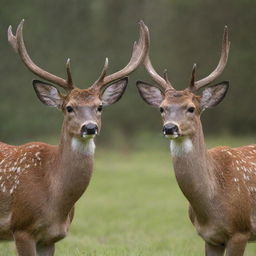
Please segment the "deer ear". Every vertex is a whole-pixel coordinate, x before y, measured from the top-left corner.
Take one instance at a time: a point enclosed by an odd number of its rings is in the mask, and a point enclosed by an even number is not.
[[[201,108],[204,110],[204,109],[216,106],[217,105],[223,100],[227,92],[229,87],[229,82],[227,81],[225,81],[209,87],[203,90],[202,95],[200,101]]]
[[[53,86],[44,82],[37,80],[33,80],[33,86],[38,98],[39,98],[41,102],[49,106],[60,108],[62,108],[61,107],[63,103],[63,98],[58,90]]]
[[[150,105],[157,107],[159,107],[164,98],[164,95],[160,89],[154,86],[138,80],[136,84],[139,91],[140,95],[144,101]]]
[[[119,100],[120,100],[125,91],[126,88],[128,83],[128,77],[126,77],[113,83],[108,86],[101,94],[101,98],[103,106],[107,106],[115,103]]]

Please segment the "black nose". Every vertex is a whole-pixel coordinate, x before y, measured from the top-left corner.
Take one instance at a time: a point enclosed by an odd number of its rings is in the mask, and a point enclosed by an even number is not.
[[[94,123],[89,123],[87,124],[82,126],[81,130],[81,134],[84,135],[95,135],[97,133],[98,129],[97,125]]]
[[[173,135],[178,134],[179,128],[178,130],[178,126],[172,123],[168,123],[163,126],[163,131],[164,135]]]

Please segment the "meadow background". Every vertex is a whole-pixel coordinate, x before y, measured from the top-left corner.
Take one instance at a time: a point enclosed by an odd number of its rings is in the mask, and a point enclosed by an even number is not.
[[[56,256],[204,256],[204,242],[197,234],[188,217],[188,204],[176,182],[170,159],[168,142],[163,139],[158,140],[152,139],[147,148],[139,144],[133,151],[121,150],[107,150],[97,149],[94,173],[90,186],[76,205],[75,216],[68,236],[56,244]],[[211,147],[224,143],[231,146],[236,146],[250,143],[254,139],[250,136],[238,138],[217,136],[219,137],[209,137],[206,143]],[[15,255],[14,243],[0,243],[0,255],[6,256]],[[247,245],[245,256],[254,256],[256,252],[256,245],[252,243]]]
[[[12,24],[14,32],[22,18],[25,19],[24,36],[29,54],[38,65],[55,74],[64,77],[66,58],[71,58],[73,80],[78,87],[85,88],[91,85],[97,78],[100,73],[105,57],[110,57],[110,73],[122,68],[129,59],[133,42],[138,38],[138,21],[143,19],[150,29],[151,35],[151,58],[155,67],[160,73],[167,67],[170,79],[177,89],[182,89],[188,86],[193,62],[198,64],[197,78],[201,78],[209,74],[216,66],[219,58],[221,41],[224,25],[228,25],[231,47],[228,64],[223,74],[216,82],[230,80],[230,89],[225,99],[219,106],[204,113],[202,120],[209,147],[222,144],[236,146],[256,142],[255,98],[256,92],[256,35],[255,31],[256,17],[256,2],[252,0],[160,0],[156,1],[142,0],[57,0],[53,1],[49,0],[0,0],[0,73],[1,77],[0,94],[0,140],[12,144],[19,144],[34,140],[57,144],[63,115],[56,110],[43,106],[36,97],[30,81],[37,78],[25,68],[7,42],[7,27]],[[104,110],[102,131],[96,142],[95,171],[91,184],[85,194],[77,204],[76,215],[68,237],[57,245],[56,255],[115,256],[162,256],[203,255],[203,242],[197,235],[187,216],[188,203],[176,184],[169,154],[169,143],[161,136],[161,122],[159,111],[146,105],[139,96],[135,86],[137,80],[151,81],[142,67],[130,76],[127,91],[120,102]],[[14,255],[13,244],[0,243],[0,255]],[[256,245],[248,245],[246,256],[256,255]]]

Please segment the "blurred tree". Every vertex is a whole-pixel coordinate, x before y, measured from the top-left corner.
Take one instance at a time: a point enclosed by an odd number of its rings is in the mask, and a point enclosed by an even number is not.
[[[255,14],[256,2],[252,0],[226,0],[222,1],[200,0],[191,1],[183,0],[171,0],[147,1],[127,0],[123,1],[113,0],[104,1],[100,0],[55,0],[14,1],[1,0],[0,25],[1,36],[0,53],[1,60],[0,71],[1,76],[0,129],[1,140],[11,143],[19,143],[34,139],[41,139],[45,137],[55,137],[59,134],[62,117],[58,112],[42,105],[37,99],[31,85],[31,80],[37,78],[26,69],[8,44],[6,33],[8,25],[12,24],[14,31],[21,19],[25,17],[24,35],[28,50],[33,60],[41,66],[51,72],[64,77],[65,73],[65,61],[69,56],[72,61],[72,73],[77,86],[83,88],[90,86],[93,81],[97,79],[106,56],[110,59],[110,73],[123,67],[129,58],[133,41],[138,38],[137,20],[143,19],[150,29],[151,33],[151,59],[156,69],[161,73],[164,68],[168,68],[170,78],[176,88],[181,89],[186,87],[190,78],[191,69],[194,62],[198,64],[197,78],[205,77],[216,66],[219,56],[221,39],[224,25],[229,25],[230,39],[232,43],[228,65],[220,80],[230,80],[230,90],[226,99],[221,105],[203,116],[205,130],[209,133],[217,133],[226,132],[238,134],[254,133],[256,126],[256,119],[253,105],[256,93],[256,77],[254,76],[256,64],[256,53]],[[131,76],[127,92],[118,104],[104,111],[103,118],[103,128],[100,141],[110,142],[114,139],[129,141],[134,137],[144,132],[160,133],[160,119],[158,111],[152,111],[140,98],[135,87],[136,80],[152,81],[141,67]]]

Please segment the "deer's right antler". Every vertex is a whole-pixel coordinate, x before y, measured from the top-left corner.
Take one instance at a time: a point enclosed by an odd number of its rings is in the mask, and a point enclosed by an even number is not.
[[[195,76],[196,64],[193,65],[191,82],[189,87],[190,91],[196,91],[205,86],[209,84],[213,81],[219,76],[220,76],[224,69],[227,63],[229,52],[230,46],[230,42],[228,39],[228,27],[226,26],[225,25],[224,30],[222,43],[222,47],[220,59],[218,64],[214,71],[211,73],[206,77],[200,80],[196,81],[195,80]]]
[[[164,78],[159,75],[154,68],[151,62],[149,55],[149,48],[148,50],[145,57],[144,62],[144,66],[147,71],[153,80],[155,81],[162,91],[170,90],[174,90],[174,89],[171,83],[168,78],[167,74],[167,70],[165,68],[164,73]],[[149,45],[150,43],[150,39],[149,32],[147,29],[147,32],[149,40]]]
[[[22,20],[18,27],[15,35],[13,35],[11,26],[9,26],[8,31],[8,40],[14,49],[19,55],[21,59],[28,69],[38,76],[48,81],[58,85],[68,91],[73,90],[74,86],[72,79],[70,67],[70,59],[68,59],[66,64],[67,74],[67,79],[64,79],[48,72],[37,66],[31,59],[28,54],[24,43],[23,36],[23,28],[24,20]],[[141,21],[139,22],[140,30],[140,35],[139,42],[134,44],[132,55],[130,60],[128,64],[121,70],[107,76],[108,62],[108,58],[106,58],[104,66],[100,76],[97,80],[91,87],[100,90],[110,83],[126,76],[133,72],[140,64],[144,59],[149,46],[148,29],[146,25]]]
[[[188,89],[191,91],[196,91],[205,86],[209,84],[217,78],[223,71],[227,63],[230,46],[230,42],[228,39],[228,30],[227,26],[225,26],[223,36],[222,47],[220,59],[218,64],[214,71],[206,77],[200,80],[196,81],[195,82],[195,78],[196,64],[193,65],[191,82]],[[149,49],[144,60],[144,65],[147,71],[151,77],[157,84],[160,88],[164,92],[168,90],[175,90],[168,78],[167,76],[167,72],[165,69],[164,73],[164,77],[161,77],[156,71],[153,67],[149,56]],[[148,30],[147,33],[149,33]]]
[[[105,74],[107,74],[108,64],[108,58],[105,59],[105,63],[102,71],[99,78],[98,78],[92,86],[92,88],[94,88],[100,90],[110,83],[126,76],[133,72],[140,64],[144,59],[149,47],[149,34],[147,26],[145,25],[143,21],[139,21],[140,34],[139,41],[134,43],[132,54],[132,55],[128,64],[122,69],[112,74],[108,75]]]
[[[28,69],[38,76],[63,88],[68,91],[72,90],[74,87],[72,80],[70,66],[70,59],[68,59],[66,64],[67,76],[69,78],[65,79],[61,78],[46,71],[36,65],[31,59],[28,54],[24,43],[23,36],[23,29],[24,19],[23,19],[18,26],[17,30],[15,35],[13,35],[11,26],[9,26],[8,31],[8,40],[11,45],[13,48],[19,55],[24,64],[26,65]]]

